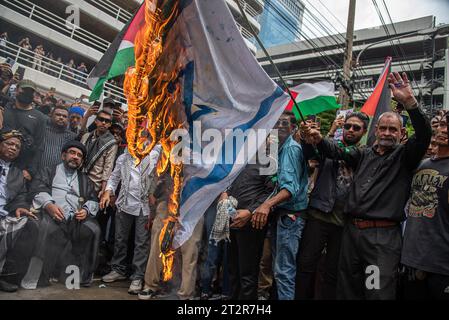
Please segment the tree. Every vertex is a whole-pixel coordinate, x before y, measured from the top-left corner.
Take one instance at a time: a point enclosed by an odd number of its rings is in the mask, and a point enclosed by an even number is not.
[[[326,135],[330,129],[331,126],[336,117],[336,114],[337,110],[327,110],[329,111],[325,111],[317,115],[317,119],[318,117],[321,121],[321,133],[324,135]]]

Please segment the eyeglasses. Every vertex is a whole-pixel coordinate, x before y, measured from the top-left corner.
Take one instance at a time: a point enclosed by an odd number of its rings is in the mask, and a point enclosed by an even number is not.
[[[353,128],[353,131],[357,132],[361,130],[362,128],[362,127],[356,124],[353,124],[348,123],[344,124],[343,128],[346,130],[351,130],[349,129]]]
[[[102,117],[97,117],[96,121],[97,120],[104,123],[109,124],[107,123],[112,123],[112,120],[111,119],[107,119]]]
[[[277,127],[287,127],[291,125],[290,121],[288,120],[278,120],[276,124]]]

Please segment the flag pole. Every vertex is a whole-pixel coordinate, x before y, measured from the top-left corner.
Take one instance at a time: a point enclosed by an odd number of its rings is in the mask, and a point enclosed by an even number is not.
[[[293,102],[294,106],[298,113],[301,119],[301,121],[305,123],[305,119],[291,91],[288,87],[286,82],[285,81],[276,65],[260,39],[250,23],[248,18],[241,5],[240,1],[236,1],[237,4],[241,13],[249,27],[252,34],[264,52],[265,56],[269,59],[270,63],[275,70],[284,87],[284,88],[290,96],[290,97]]]

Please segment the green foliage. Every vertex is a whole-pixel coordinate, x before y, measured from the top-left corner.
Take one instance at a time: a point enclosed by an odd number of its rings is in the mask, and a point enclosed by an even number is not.
[[[410,120],[407,123],[406,128],[408,135],[408,137],[410,137],[415,134],[415,132]]]
[[[317,116],[321,121],[321,133],[325,135],[327,134],[330,129],[331,126],[336,117],[336,114],[337,110],[327,110],[329,111],[325,111],[317,115]]]

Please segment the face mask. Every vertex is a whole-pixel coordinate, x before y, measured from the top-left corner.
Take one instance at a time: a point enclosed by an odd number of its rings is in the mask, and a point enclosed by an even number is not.
[[[34,99],[34,95],[33,93],[29,94],[22,92],[16,95],[16,97],[17,101],[22,104],[28,105],[32,103]]]

